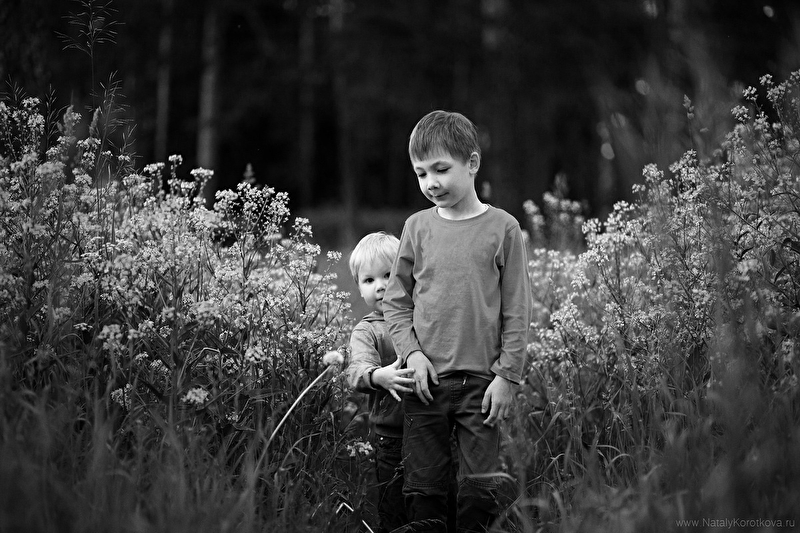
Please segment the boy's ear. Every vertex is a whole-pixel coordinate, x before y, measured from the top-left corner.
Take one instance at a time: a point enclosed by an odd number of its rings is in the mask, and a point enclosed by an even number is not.
[[[479,170],[480,164],[480,154],[477,152],[471,152],[468,162],[468,167],[471,172],[475,173]]]

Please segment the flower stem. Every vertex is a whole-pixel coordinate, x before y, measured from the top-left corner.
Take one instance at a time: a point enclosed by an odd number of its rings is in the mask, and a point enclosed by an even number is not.
[[[329,366],[312,381],[299,395],[287,412],[276,426],[269,438],[266,444],[267,449],[279,430],[286,421],[292,412],[306,394],[328,373],[330,369],[335,367],[333,365]]]

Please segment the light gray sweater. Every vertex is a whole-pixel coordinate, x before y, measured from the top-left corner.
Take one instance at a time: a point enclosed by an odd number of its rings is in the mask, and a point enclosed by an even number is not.
[[[440,376],[461,372],[491,380],[497,375],[520,384],[526,356],[527,336],[530,320],[530,288],[525,247],[519,224],[511,215],[500,209],[490,206],[484,213],[466,220],[449,220],[439,216],[435,207],[416,213],[407,219],[384,298],[384,315],[397,352],[404,361],[414,350],[421,350],[429,359]]]

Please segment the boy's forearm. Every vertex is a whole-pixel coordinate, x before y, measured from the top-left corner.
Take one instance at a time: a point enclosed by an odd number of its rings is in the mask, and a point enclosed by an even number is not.
[[[375,390],[374,386],[370,386],[368,375],[372,371],[379,367],[376,365],[364,362],[355,366],[351,365],[348,369],[347,374],[348,383],[350,387],[359,392],[371,392]]]
[[[491,371],[496,377],[500,377],[515,385],[521,384],[522,380],[522,366],[524,366],[524,359],[521,365],[515,365],[511,368],[504,362],[510,358],[506,357],[502,356],[491,366]]]
[[[356,390],[360,392],[369,392],[372,390],[365,379],[366,373],[370,370],[381,366],[381,359],[376,347],[376,340],[367,330],[357,327],[351,335],[350,344],[350,360],[346,370],[349,385]]]
[[[415,305],[413,294],[416,281],[413,274],[416,256],[408,231],[408,227],[404,226],[396,258],[392,268],[391,276],[384,295],[384,315],[394,346],[401,361],[405,362],[410,354],[421,349],[414,327],[413,320]]]
[[[387,316],[387,322],[392,339],[398,355],[404,364],[410,355],[416,351],[422,351],[420,345],[413,328],[413,321],[409,318],[400,316],[399,318],[394,317],[390,320]],[[412,310],[409,314],[414,314]]]
[[[404,363],[407,360],[408,356],[415,351],[421,351],[421,347],[414,330],[413,319],[414,309],[413,302],[409,296],[398,296],[388,295],[384,300],[384,316],[394,345],[398,355]]]
[[[413,284],[411,273],[411,265],[405,261],[399,260],[396,265],[391,279],[385,293],[384,300],[384,316],[393,342],[399,357],[404,363],[410,354],[421,349],[420,345],[415,333],[413,324],[414,304],[412,296]]]

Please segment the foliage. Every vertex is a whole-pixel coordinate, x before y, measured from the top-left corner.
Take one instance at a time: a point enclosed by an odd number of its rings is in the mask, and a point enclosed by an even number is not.
[[[70,107],[54,130],[56,111],[18,93],[0,104],[0,530],[354,531],[371,523],[371,448],[357,437],[360,418],[339,374],[348,328],[346,294],[337,290],[332,268],[340,257],[332,252],[322,268],[307,219],[290,219],[287,194],[245,183],[218,193],[213,208],[206,208],[203,193],[213,171],[195,168],[189,181],[179,179],[180,156],[136,171],[122,134],[118,85],[111,77],[88,123]],[[763,77],[764,97],[750,87],[733,113],[738,123],[713,162],[689,152],[666,172],[648,165],[635,203],[619,203],[606,221],[583,221],[585,206],[567,199],[566,182],[558,177],[541,210],[531,201],[523,206],[529,217],[534,314],[529,349],[532,361],[503,450],[508,510],[500,527],[512,531],[561,530],[665,531],[683,529],[678,521],[712,517],[760,520],[793,520],[800,505],[798,346],[800,327],[798,172],[800,73],[782,84]],[[81,32],[88,55],[107,38]]]
[[[213,209],[205,209],[201,190],[213,172],[203,169],[192,170],[193,182],[177,179],[180,156],[135,172],[127,155],[106,141],[103,119],[112,109],[98,108],[84,138],[79,138],[80,115],[67,109],[57,139],[48,138],[36,98],[0,103],[0,276],[0,404],[2,408],[0,446],[5,470],[0,495],[0,525],[52,529],[55,523],[77,530],[85,523],[107,524],[112,508],[137,531],[182,526],[216,531],[233,527],[258,530],[266,523],[292,530],[322,527],[341,528],[365,509],[363,453],[348,453],[351,438],[344,430],[344,383],[338,371],[343,356],[334,351],[326,365],[322,356],[341,345],[348,332],[346,293],[337,290],[330,268],[340,257],[330,252],[323,270],[307,219],[290,220],[286,194],[244,183],[233,190],[219,191]],[[34,507],[42,497],[55,514],[16,513],[19,505]],[[342,500],[359,512],[352,516],[334,513]],[[115,504],[105,510],[99,503],[112,500]]]
[[[593,530],[664,531],[681,529],[681,520],[721,517],[778,522],[796,519],[800,501],[800,468],[796,452],[800,443],[800,400],[798,344],[800,309],[797,281],[800,277],[800,136],[800,71],[780,85],[762,77],[765,99],[753,87],[744,91],[744,104],[733,110],[738,123],[719,152],[717,161],[699,161],[691,150],[665,173],[651,165],[644,168],[644,184],[634,188],[640,199],[632,204],[620,202],[604,223],[592,219],[584,224],[585,252],[533,250],[530,265],[535,313],[531,344],[532,365],[507,454],[509,467],[523,483],[516,510],[533,507],[543,523],[558,522],[562,530],[581,530],[591,523]],[[526,450],[519,442],[533,442]]]

